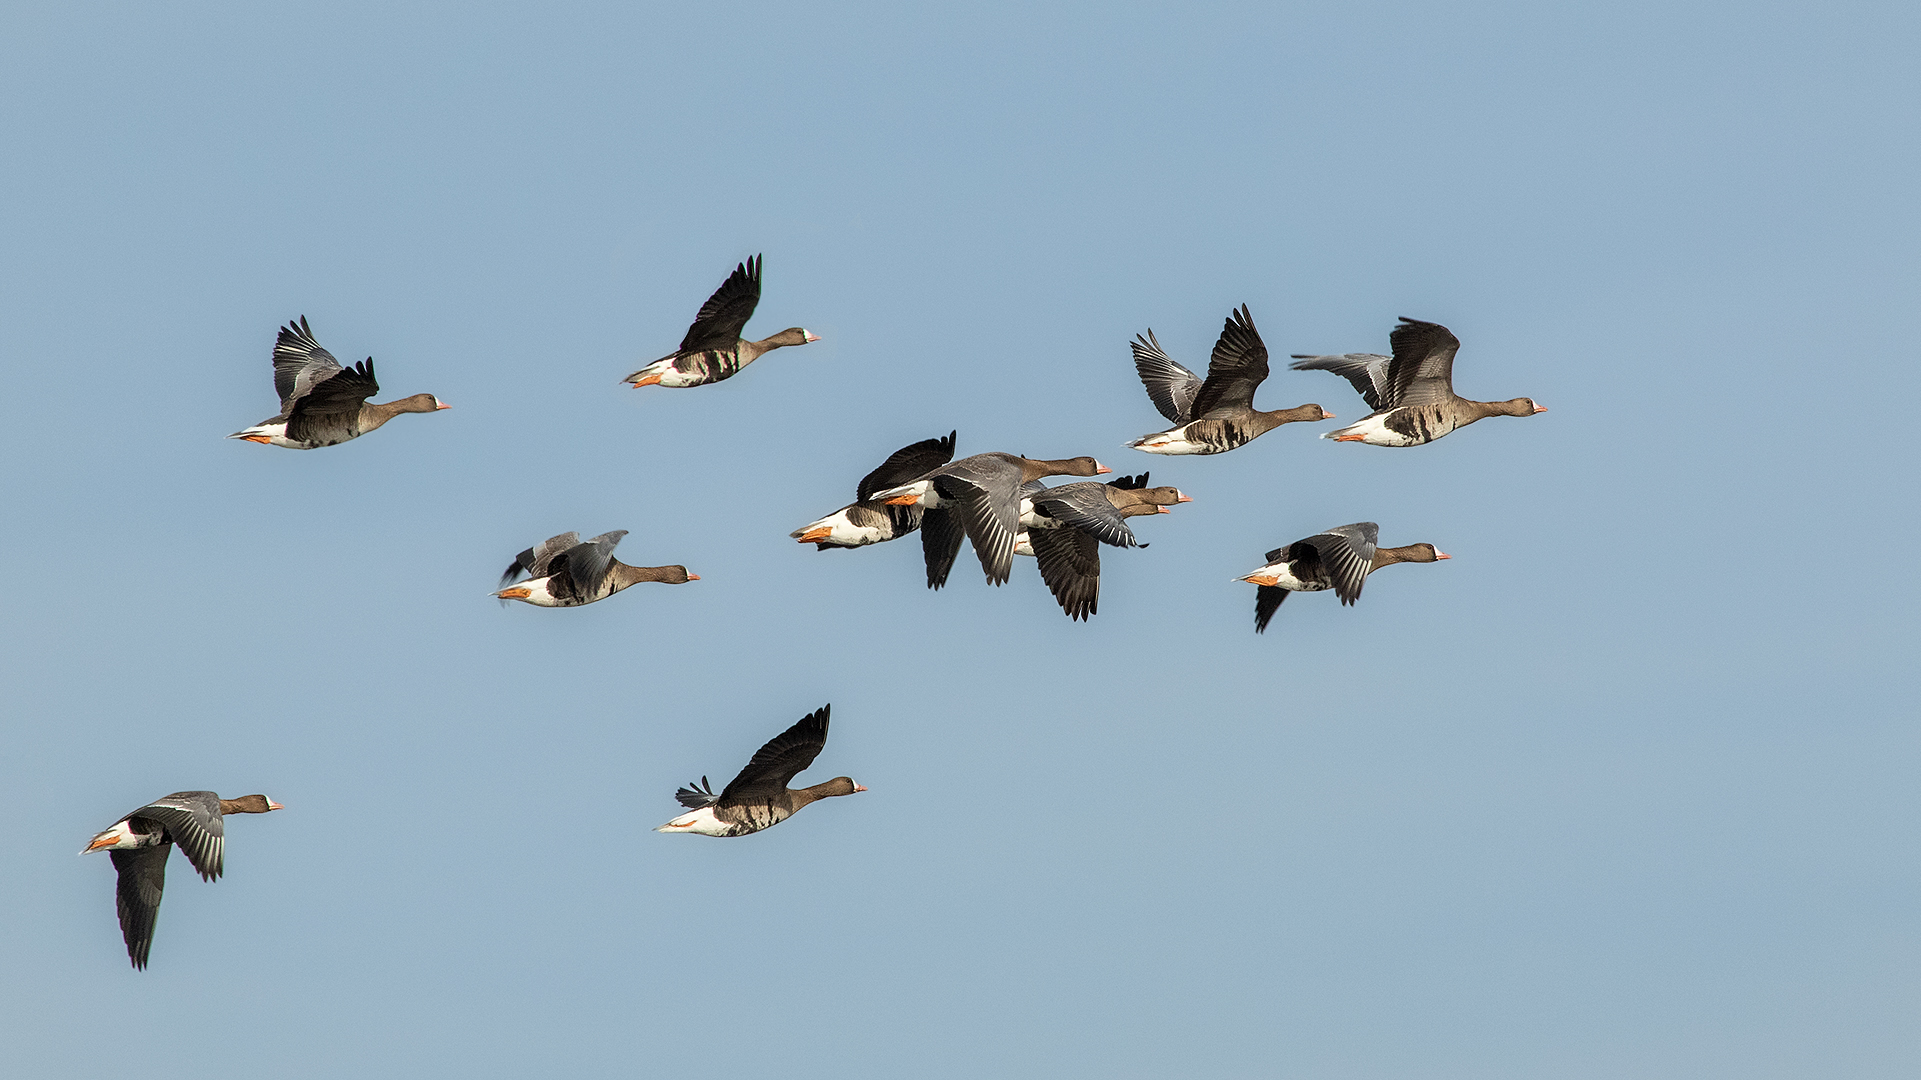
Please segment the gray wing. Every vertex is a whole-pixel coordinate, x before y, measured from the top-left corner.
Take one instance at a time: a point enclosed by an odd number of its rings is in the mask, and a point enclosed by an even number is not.
[[[1401,323],[1390,334],[1393,355],[1387,374],[1391,407],[1430,404],[1447,400],[1453,396],[1451,381],[1452,364],[1459,345],[1458,339],[1443,325],[1401,317]]]
[[[279,330],[273,353],[274,384],[281,403],[281,415],[285,417],[292,402],[310,391],[315,384],[342,370],[337,360],[314,339],[304,315]]]
[[[1202,386],[1201,378],[1166,354],[1159,345],[1153,332],[1150,328],[1144,337],[1139,336],[1130,344],[1137,372],[1157,410],[1170,422],[1177,425],[1185,423],[1191,418],[1190,409]]]
[[[117,872],[116,907],[123,936],[132,965],[138,970],[146,968],[163,889],[166,864],[173,846],[164,842],[154,846],[128,850],[114,850],[109,853]]]
[[[924,510],[920,525],[928,588],[937,590],[945,585],[965,535],[965,530],[953,511],[945,507]]]
[[[615,530],[595,537],[574,546],[555,556],[550,565],[550,574],[558,575],[564,569],[574,588],[575,594],[583,599],[595,593],[611,569],[614,559],[614,551],[628,530]]]
[[[341,442],[350,435],[362,404],[379,391],[372,357],[349,368],[341,368],[325,378],[317,380],[307,392],[293,400],[287,409],[287,438],[305,441],[327,441],[328,437],[338,435]]]
[[[1300,541],[1315,548],[1320,555],[1322,566],[1342,604],[1351,605],[1358,599],[1367,575],[1371,572],[1378,535],[1378,524],[1371,522],[1361,522],[1335,528]]]
[[[1051,488],[1032,498],[1036,512],[1059,521],[1068,528],[1085,532],[1100,542],[1119,547],[1133,547],[1140,546],[1119,511],[1107,496],[1105,484],[1085,482]],[[1061,530],[1039,529],[1029,533],[1049,532]]]
[[[1077,529],[1031,529],[1028,534],[1042,578],[1065,613],[1073,620],[1085,620],[1097,611],[1100,567],[1098,542],[1090,535]]]
[[[712,791],[710,782],[706,776],[702,776],[701,780],[694,784],[677,789],[675,798],[682,806],[691,809],[697,809],[715,804],[719,797]]]
[[[127,815],[159,822],[165,830],[168,840],[178,845],[196,870],[207,881],[217,880],[223,872],[224,852],[224,825],[217,794],[205,791],[175,792]]]
[[[1295,354],[1295,362],[1289,366],[1295,370],[1324,370],[1332,372],[1348,380],[1360,394],[1371,409],[1378,410],[1387,407],[1389,357],[1376,354],[1350,353],[1334,355],[1317,355]]]
[[[957,430],[944,438],[923,440],[897,450],[878,467],[862,479],[857,489],[857,501],[868,501],[876,492],[912,482],[952,460],[957,438]]]
[[[1199,419],[1219,408],[1251,408],[1256,388],[1269,374],[1268,352],[1253,323],[1248,308],[1244,305],[1227,319],[1212,354],[1207,377],[1191,406],[1191,419]]]
[[[989,454],[966,458],[947,467],[935,480],[943,496],[957,501],[955,513],[973,546],[989,582],[996,585],[1004,584],[1011,574],[1013,553],[1017,538],[1022,470],[1013,457]]]
[[[531,578],[539,578],[547,575],[553,559],[562,552],[579,544],[578,532],[567,532],[551,538],[520,553],[502,575],[500,582],[502,588],[511,584],[522,575]]]
[[[811,764],[824,747],[828,731],[831,704],[813,712],[765,744],[754,755],[747,766],[726,786],[716,800],[717,807],[769,802],[772,797],[783,796],[791,779]]]

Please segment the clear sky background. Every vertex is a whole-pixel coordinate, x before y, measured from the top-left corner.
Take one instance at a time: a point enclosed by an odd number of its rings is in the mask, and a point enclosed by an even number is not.
[[[636,6],[12,4],[0,17],[1,544],[6,552],[0,1038],[13,1075],[41,1077],[984,1077],[1911,1077],[1921,1072],[1914,432],[1920,18],[1910,4],[1295,5]],[[958,428],[961,453],[1093,454],[1197,500],[1137,526],[1148,550],[1106,553],[1100,614],[1071,624],[1025,562],[996,590],[964,553],[947,590],[924,589],[918,541],[823,554],[788,540],[897,446]],[[1470,398],[1536,397],[1549,414],[1489,421],[1414,451],[1330,444],[1293,425],[1220,458],[1157,459],[1119,446],[1160,426],[1125,346],[1143,328],[1199,368],[1229,308],[1245,302],[1274,353],[1382,350],[1397,315],[1443,321],[1462,338],[1456,388]],[[73,853],[131,807],[188,788],[272,795],[286,811],[231,821],[227,879],[206,886],[176,856],[148,971],[127,966],[107,858]],[[454,406],[315,453],[222,440],[275,410],[268,359],[276,326],[302,313],[341,360],[376,357],[385,398],[430,391]],[[833,736],[807,783],[846,772],[871,788],[743,841],[653,835],[683,781],[730,777],[764,739],[829,701]],[[755,337],[799,324],[823,336],[713,388],[633,391],[616,380],[667,351],[735,262],[763,251],[767,270]],[[1301,595],[1257,638],[1245,574],[1271,546],[1364,518],[1392,545],[1430,540],[1456,558],[1378,575],[1356,608]],[[703,579],[557,612],[486,598],[515,551],[557,532],[624,529],[627,562],[685,564]],[[1340,379],[1278,370],[1258,403],[1366,412]]]

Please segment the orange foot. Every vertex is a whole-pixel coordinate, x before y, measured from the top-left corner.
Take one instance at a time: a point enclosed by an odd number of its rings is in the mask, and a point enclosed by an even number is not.
[[[643,377],[632,384],[637,388],[660,383],[662,377],[658,374],[654,374]]]
[[[821,527],[806,532],[796,539],[801,543],[817,543],[826,539],[832,534],[832,529],[828,527]]]
[[[1348,442],[1351,441],[1364,441],[1365,435],[1346,435],[1337,437],[1334,441]]]
[[[262,444],[271,444],[270,437],[259,435],[242,436],[242,441],[247,441]]]

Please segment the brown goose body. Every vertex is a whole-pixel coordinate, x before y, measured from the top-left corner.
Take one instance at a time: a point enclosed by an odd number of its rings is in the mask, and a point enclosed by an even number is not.
[[[790,537],[802,543],[815,543],[818,550],[861,547],[907,536],[920,528],[923,510],[917,505],[890,505],[875,499],[875,493],[915,479],[952,460],[958,432],[951,432],[944,438],[923,440],[899,449],[858,483],[855,502],[789,533]]]
[[[1256,630],[1262,633],[1289,593],[1334,590],[1344,606],[1356,603],[1368,575],[1382,567],[1403,562],[1429,563],[1452,558],[1426,542],[1386,549],[1377,546],[1378,526],[1371,521],[1337,527],[1268,552],[1265,565],[1240,579],[1257,585]]]
[[[1330,419],[1333,415],[1314,403],[1281,410],[1258,410],[1251,406],[1256,389],[1269,376],[1269,356],[1245,304],[1227,319],[1212,355],[1205,381],[1163,353],[1151,332],[1132,343],[1137,371],[1157,409],[1177,426],[1136,439],[1124,445],[1146,452],[1165,455],[1210,455],[1231,451],[1286,423]]]
[[[822,706],[761,747],[745,768],[717,795],[706,778],[677,790],[676,799],[691,811],[657,827],[656,831],[733,838],[761,831],[783,821],[814,801],[867,790],[844,775],[810,787],[791,789],[786,786],[795,775],[807,768],[824,748],[832,706]]]
[[[581,542],[577,533],[561,534],[519,554],[503,574],[495,597],[545,607],[574,607],[596,602],[641,582],[680,584],[700,579],[680,565],[644,567],[624,564],[613,557],[613,550],[628,531],[618,530]],[[523,575],[527,580],[514,585]]]
[[[1193,500],[1175,487],[1147,488],[1148,472],[1135,477],[1122,477],[1105,484],[1072,484],[1032,493],[1033,514],[1022,519],[1029,524],[1016,551],[1035,556],[1043,580],[1067,617],[1083,621],[1098,611],[1101,545],[1138,546],[1123,520],[1128,518],[1169,513],[1168,507]],[[1101,512],[1100,499],[1112,516]]]
[[[1375,354],[1297,355],[1294,370],[1329,370],[1349,380],[1374,411],[1352,425],[1323,434],[1322,438],[1380,446],[1405,447],[1424,445],[1489,416],[1531,416],[1548,410],[1528,397],[1486,402],[1459,397],[1451,386],[1452,365],[1460,344],[1457,338],[1442,324],[1403,318],[1391,334],[1392,357]]]
[[[371,357],[350,367],[342,367],[328,351],[318,345],[304,316],[280,329],[273,356],[276,390],[282,400],[279,414],[227,437],[292,449],[311,449],[337,445],[373,431],[400,414],[437,412],[449,408],[432,394],[418,394],[386,403],[371,403],[366,400],[379,392]]]
[[[82,853],[107,850],[117,872],[116,907],[130,961],[137,970],[146,968],[164,885],[166,863],[175,843],[207,882],[217,880],[224,871],[224,815],[240,813],[263,813],[283,808],[263,795],[251,795],[229,800],[207,791],[176,792],[130,812],[108,829],[96,834]]]

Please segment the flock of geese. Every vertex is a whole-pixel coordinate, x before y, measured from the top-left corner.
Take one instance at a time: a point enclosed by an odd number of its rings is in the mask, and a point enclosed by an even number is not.
[[[1113,471],[1088,455],[1050,461],[991,451],[955,460],[957,431],[899,448],[857,484],[853,502],[789,534],[820,549],[859,548],[921,533],[928,588],[944,586],[964,540],[970,543],[990,584],[1006,583],[1016,555],[1031,556],[1064,614],[1081,621],[1097,612],[1101,547],[1140,548],[1127,519],[1160,514],[1192,499],[1174,487],[1149,487],[1149,474],[1047,486],[1046,478],[1102,476]],[[1125,444],[1159,455],[1210,455],[1232,451],[1285,424],[1333,419],[1318,403],[1271,411],[1254,408],[1255,391],[1269,375],[1269,355],[1246,305],[1230,314],[1212,352],[1205,379],[1167,355],[1151,330],[1131,342],[1135,368],[1154,406],[1171,426]],[[1488,416],[1529,416],[1546,410],[1526,397],[1488,403],[1459,397],[1452,388],[1452,366],[1460,342],[1441,324],[1403,318],[1390,334],[1391,354],[1294,355],[1293,369],[1330,371],[1352,383],[1372,412],[1321,438],[1389,447],[1421,446]],[[95,836],[82,853],[108,850],[117,872],[117,912],[134,968],[146,968],[169,854],[176,843],[205,880],[216,880],[223,871],[225,815],[282,809],[263,794],[225,800],[211,792],[186,790],[141,806]],[[304,316],[280,329],[272,357],[278,413],[229,437],[293,450],[331,447],[374,431],[398,415],[449,409],[431,393],[371,404],[379,389],[371,357],[347,368],[317,343]],[[814,800],[867,790],[845,775],[802,789],[787,786],[825,747],[831,706],[822,706],[767,742],[717,795],[706,778],[675,793],[685,810],[656,831],[729,837],[754,833],[779,823]],[[1355,604],[1370,573],[1398,562],[1430,563],[1450,557],[1428,543],[1380,548],[1374,521],[1329,528],[1267,552],[1262,566],[1239,579],[1256,585],[1255,630],[1263,632],[1290,592],[1333,591],[1343,605]],[[632,386],[694,387],[729,379],[772,350],[820,340],[799,326],[756,341],[741,336],[760,299],[762,260],[757,256],[741,263],[701,308],[678,348],[623,379]],[[542,607],[574,607],[597,602],[640,582],[679,584],[699,579],[680,565],[645,567],[621,563],[614,555],[625,529],[585,539],[563,532],[517,554],[493,595]]]

